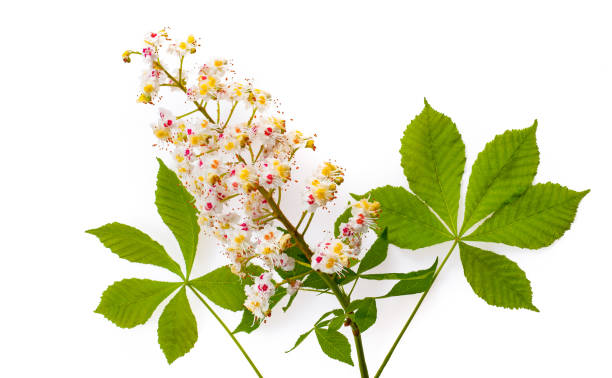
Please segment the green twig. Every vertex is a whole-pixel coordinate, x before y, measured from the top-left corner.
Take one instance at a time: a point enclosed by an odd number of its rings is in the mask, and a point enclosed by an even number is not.
[[[274,200],[270,192],[266,191],[263,187],[258,186],[258,190],[264,197],[280,222],[281,222],[295,241],[298,247],[310,262],[313,254],[303,237],[287,218]],[[360,330],[356,323],[352,321],[351,326],[358,358],[361,378],[368,378],[369,376],[363,348]],[[344,310],[348,307],[350,301],[330,275],[317,271],[319,276],[326,284],[330,288]],[[312,219],[312,215],[309,222],[309,224]]]

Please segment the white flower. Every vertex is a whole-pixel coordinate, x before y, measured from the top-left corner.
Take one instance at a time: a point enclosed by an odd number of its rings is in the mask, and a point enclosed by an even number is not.
[[[311,266],[315,270],[321,271],[329,274],[341,272],[345,267],[349,267],[349,259],[357,257],[355,251],[338,239],[332,239],[332,240],[325,242],[319,244],[317,249],[312,258]]]

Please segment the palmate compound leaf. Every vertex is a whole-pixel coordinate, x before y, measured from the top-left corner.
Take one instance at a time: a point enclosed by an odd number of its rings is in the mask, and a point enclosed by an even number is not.
[[[185,287],[183,286],[170,302],[166,306],[159,319],[158,326],[158,342],[169,364],[171,363],[191,350],[198,338],[197,324],[196,319],[191,310],[187,296]]]
[[[152,239],[146,234],[135,228],[119,223],[114,222],[100,227],[96,229],[87,230],[86,232],[96,236],[104,246],[120,257],[129,261],[133,262],[156,265],[165,268],[178,275],[182,278],[183,275],[178,264],[168,255],[163,246]]]
[[[243,309],[243,305],[246,298],[243,287],[243,284],[238,276],[231,272],[230,266],[223,266],[212,271],[198,278],[191,280],[190,284],[207,297],[214,303],[223,308],[233,311],[239,311]]]
[[[504,256],[474,247],[461,242],[459,245],[460,249],[460,254],[465,276],[475,293],[491,305],[513,309],[523,308],[535,311],[540,311],[532,304],[532,292],[530,282],[523,271],[512,261]]]
[[[157,177],[157,184],[155,204],[162,219],[172,232],[177,240],[185,261],[187,278],[191,271],[197,248],[200,228],[197,222],[197,211],[194,205],[194,199],[185,188],[175,173],[166,166],[160,158],[158,161],[160,166]]]
[[[461,233],[466,231],[479,221],[523,193],[531,185],[539,164],[539,153],[536,141],[537,120],[531,127],[519,130],[509,130],[502,134],[497,136],[485,146],[484,150],[480,152],[473,166],[467,190],[465,212]]]
[[[315,327],[315,333],[320,346],[324,353],[331,358],[348,364],[352,366],[354,365],[351,357],[351,347],[347,338],[341,333],[337,331]]]
[[[411,190],[431,207],[450,228],[452,232],[456,234],[461,181],[466,162],[465,146],[455,125],[450,118],[432,108],[425,99],[425,106],[422,111],[408,126],[401,141],[401,164],[403,168]]]
[[[496,242],[523,248],[538,249],[549,245],[562,236],[570,227],[574,219],[580,200],[590,191],[577,192],[557,184],[547,183],[531,186],[521,196],[496,212],[471,234],[462,240]]]
[[[146,322],[162,301],[181,285],[181,283],[177,283],[154,281],[146,279],[137,279],[133,278],[116,282],[105,290],[102,296],[100,303],[94,312],[101,314],[118,326],[122,328],[131,328]]]
[[[389,186],[383,186],[370,191],[363,196],[378,201],[381,205],[380,217],[378,221],[379,233],[386,228],[388,233],[388,241],[401,248],[416,249],[434,245],[446,241],[452,240],[452,236],[444,226],[423,202],[404,188]]]

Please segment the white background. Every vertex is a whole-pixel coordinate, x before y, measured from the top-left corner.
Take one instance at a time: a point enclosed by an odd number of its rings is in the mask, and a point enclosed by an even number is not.
[[[383,376],[392,377],[564,377],[610,377],[612,370],[609,365],[612,309],[610,301],[612,251],[609,245],[612,183],[610,177],[612,78],[611,10],[607,1],[513,1],[501,6],[488,2],[331,2],[216,1],[115,2],[6,2],[1,6],[0,29],[2,33],[1,138],[2,184],[0,188],[2,310],[0,314],[0,375],[7,377],[128,377],[224,377],[253,376],[250,368],[218,324],[194,297],[190,298],[200,328],[196,348],[169,367],[157,345],[156,325],[160,309],[146,325],[125,331],[93,312],[104,289],[114,281],[131,277],[171,279],[169,272],[120,260],[84,231],[113,220],[146,230],[179,258],[178,247],[155,212],[153,192],[157,167],[149,126],[154,111],[135,102],[140,65],[120,62],[123,50],[140,48],[143,32],[170,25],[179,39],[191,32],[203,38],[202,58],[220,56],[234,59],[237,69],[277,97],[296,128],[318,135],[318,153],[300,155],[306,167],[330,157],[347,168],[339,202],[344,203],[349,192],[361,193],[376,185],[406,185],[399,162],[399,140],[407,123],[423,108],[423,98],[455,120],[467,147],[467,171],[485,143],[506,129],[527,127],[537,118],[541,163],[535,182],[556,181],[576,190],[593,189],[583,201],[572,229],[550,247],[536,251],[489,245],[485,246],[516,260],[531,280],[538,313],[493,308],[474,295],[464,278],[457,253],[452,256],[390,362]],[[266,377],[356,377],[358,370],[325,357],[312,336],[291,354],[283,353],[323,312],[336,306],[333,299],[302,294],[287,314],[277,311],[267,325],[253,334],[238,336]],[[380,300],[378,322],[363,337],[371,372],[375,371],[419,296]],[[407,271],[425,267],[450,247],[445,244],[416,251],[391,249],[389,260],[379,270]],[[200,245],[194,273],[201,274],[224,262],[210,245]],[[340,212],[339,206],[316,217],[309,241],[315,243]],[[378,294],[387,289],[374,281],[359,286],[359,295]],[[239,316],[220,309],[221,316],[233,327]]]

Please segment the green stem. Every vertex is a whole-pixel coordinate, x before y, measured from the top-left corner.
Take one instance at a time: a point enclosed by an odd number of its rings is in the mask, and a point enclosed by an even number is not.
[[[306,210],[302,212],[301,218],[300,218],[296,227],[296,229],[300,229],[299,228],[304,219],[306,214],[307,214],[307,211]]]
[[[260,186],[258,186],[258,190],[266,200],[272,211],[294,239],[298,247],[310,262],[313,254],[303,237],[303,232],[301,235],[290,221],[286,217],[275,201],[270,193]],[[362,378],[368,378],[369,376],[362,343],[361,334],[359,329],[356,323],[351,322],[351,326],[358,358],[360,373]],[[330,288],[345,311],[350,303],[349,299],[342,291],[336,282],[327,274],[317,271],[316,272],[326,284]],[[311,216],[306,229],[313,217]]]
[[[255,158],[255,162],[257,161],[263,150],[263,146],[264,145],[260,146],[260,148]]]
[[[218,99],[217,102],[217,118],[216,123],[219,124],[220,118],[220,104]]]
[[[184,56],[181,56],[180,60],[179,75],[179,82],[182,83],[182,68],[183,64]]]
[[[310,216],[304,229],[302,232],[302,235],[304,235],[308,229],[314,216],[314,211]]]
[[[301,288],[298,290],[303,291],[316,292],[322,294],[328,294],[333,295],[333,294],[328,292],[328,291],[314,289],[306,288]]]
[[[200,110],[198,109],[194,109],[193,111],[186,113],[175,118],[178,119],[176,120],[183,118],[196,112]]]
[[[202,297],[191,285],[187,285],[197,297],[205,306],[217,320],[222,326],[237,346],[240,350],[255,372],[259,378],[263,378],[262,374],[259,371],[251,359],[242,346],[229,329],[226,325],[210,306]]]
[[[223,125],[223,128],[225,128],[229,122],[231,118],[238,103],[238,101],[235,101],[234,104],[233,104],[229,114],[228,117]]]
[[[359,281],[359,276],[357,276],[354,281],[354,283],[348,295],[350,301],[350,299],[352,294],[356,286],[358,279]]]
[[[251,143],[249,143],[248,146],[249,151],[252,163],[256,162],[255,161],[254,153],[251,146]]]
[[[414,317],[431,288],[434,282],[450,256],[459,241],[456,238],[453,244],[449,251],[440,265],[434,275],[431,283],[429,287],[424,291],[403,328],[397,337],[394,343],[385,358],[377,372],[374,378],[378,378],[387,364],[390,358],[398,344]]]
[[[257,110],[256,106],[253,110],[253,111],[251,115],[247,124],[247,126],[250,126]]]

